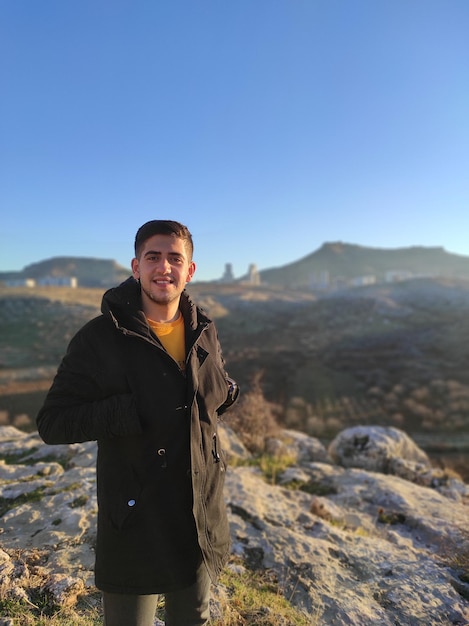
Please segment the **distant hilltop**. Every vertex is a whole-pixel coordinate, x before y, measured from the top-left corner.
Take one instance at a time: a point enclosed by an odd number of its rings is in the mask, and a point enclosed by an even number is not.
[[[60,286],[101,287],[105,288],[113,286],[125,280],[130,274],[130,270],[121,266],[113,260],[81,257],[56,257],[29,265],[19,272],[0,272],[0,283],[7,286],[26,286],[45,285]]]
[[[420,277],[437,277],[469,279],[469,257],[454,254],[446,252],[443,247],[425,247],[419,246],[391,249],[373,248],[339,242],[323,243],[321,248],[309,255],[293,263],[277,268],[264,270],[259,272],[262,284],[285,286],[308,289],[327,289],[397,281]]]
[[[391,249],[373,248],[339,242],[325,243],[317,250],[304,258],[283,266],[259,271],[255,264],[251,264],[247,274],[239,279],[234,277],[231,263],[226,263],[224,275],[211,283],[225,283],[272,286],[311,290],[328,290],[405,280],[421,277],[438,277],[469,280],[469,257],[446,252],[443,247],[425,247],[419,246]],[[0,272],[0,284],[7,286],[17,286],[54,285],[109,288],[125,280],[131,271],[112,260],[80,257],[57,257],[27,266],[20,272]]]

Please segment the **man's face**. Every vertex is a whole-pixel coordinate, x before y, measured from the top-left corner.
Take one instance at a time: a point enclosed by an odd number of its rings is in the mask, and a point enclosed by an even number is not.
[[[142,296],[157,304],[165,305],[178,300],[185,286],[191,279],[195,271],[195,265],[189,258],[183,240],[175,236],[169,235],[154,235],[146,241],[139,257],[132,260],[133,277],[140,280]]]

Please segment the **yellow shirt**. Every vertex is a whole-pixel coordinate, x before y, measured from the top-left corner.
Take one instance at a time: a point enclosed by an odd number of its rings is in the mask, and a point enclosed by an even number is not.
[[[180,314],[177,320],[173,322],[168,322],[160,323],[147,318],[149,325],[160,341],[166,350],[178,364],[181,370],[185,370],[185,342],[184,323],[183,316]]]

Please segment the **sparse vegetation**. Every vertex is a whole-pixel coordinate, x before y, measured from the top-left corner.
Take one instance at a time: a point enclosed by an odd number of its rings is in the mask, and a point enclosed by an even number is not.
[[[221,607],[223,611],[223,618],[210,621],[210,626],[312,626],[311,617],[296,609],[287,601],[282,593],[278,582],[273,573],[268,571],[258,572],[249,571],[243,568],[242,571],[226,569],[222,576],[220,583],[225,587],[228,594],[228,598],[225,605]]]
[[[283,595],[279,583],[272,571],[251,571],[233,558],[231,564],[224,570],[219,583],[218,603],[221,616],[210,620],[210,626],[311,626],[310,618],[290,604]],[[11,618],[16,626],[97,626],[102,624],[101,593],[97,590],[89,590],[79,597],[76,604],[67,607],[59,606],[47,590],[47,581],[39,576],[41,559],[45,556],[37,552],[19,554],[29,572],[29,586],[27,595],[20,598],[10,598],[7,586],[0,587],[0,615]],[[162,600],[157,611],[157,617],[163,620],[164,604]]]
[[[245,460],[241,459],[237,459],[230,462],[234,466],[247,466],[259,468],[266,481],[272,484],[277,484],[277,480],[280,474],[289,467],[295,465],[296,461],[296,457],[287,454],[275,455],[264,453],[262,454],[254,455],[250,458]]]
[[[90,498],[86,495],[82,495],[76,498],[69,504],[70,508],[77,508],[82,507],[86,505],[89,499]]]
[[[82,597],[74,607],[59,607],[53,602],[51,603],[49,595],[41,588],[31,589],[31,598],[16,599],[4,598],[0,595],[0,614],[13,620],[14,626],[102,626],[102,614],[100,596],[99,591]]]
[[[249,451],[255,454],[262,454],[265,448],[265,442],[268,437],[274,437],[280,432],[280,428],[278,424],[277,417],[280,411],[279,407],[265,399],[261,385],[262,372],[258,372],[254,377],[250,389],[241,395],[240,400],[229,413],[229,421],[230,425],[240,438],[243,443]]]
[[[296,489],[303,491],[312,495],[321,496],[333,495],[337,492],[336,488],[326,482],[318,482],[311,480],[307,482],[301,482],[297,480],[293,480],[283,484],[284,487],[295,490]]]
[[[459,593],[469,600],[469,532],[463,530],[461,540],[456,543],[454,540],[445,539],[445,543],[440,546],[442,563],[450,567],[454,570],[457,577],[463,584],[458,588]]]
[[[313,294],[264,287],[251,296],[241,285],[191,285],[195,299],[208,303],[209,313],[223,309],[224,313],[217,322],[230,373],[240,382],[244,395],[260,370],[264,373],[258,382],[279,423],[327,439],[346,426],[361,423],[374,423],[394,425],[411,433],[465,433],[469,419],[469,294],[469,282],[433,279],[373,286],[314,300]],[[2,331],[0,368],[4,369],[0,412],[9,414],[9,422],[25,429],[32,428],[25,420],[34,417],[68,341],[76,330],[98,312],[103,289],[38,288],[33,290],[5,289],[0,290],[0,319]],[[256,446],[254,433],[252,445]]]
[[[28,461],[27,457],[34,453],[37,449],[32,448],[28,450],[1,456],[1,460],[7,465],[26,464],[31,463],[29,464],[33,464],[37,461]]]
[[[61,291],[58,287],[52,291],[27,292],[12,298],[7,298],[4,291],[0,291],[0,321],[2,328],[0,343],[1,358],[0,368],[28,368],[58,365],[73,334],[85,323],[99,312],[100,308],[71,301],[65,297],[69,290]]]
[[[5,513],[13,508],[21,505],[27,502],[34,502],[39,500],[44,497],[45,486],[41,486],[27,493],[19,495],[20,496],[14,498],[10,498],[0,497],[0,517],[2,517]]]

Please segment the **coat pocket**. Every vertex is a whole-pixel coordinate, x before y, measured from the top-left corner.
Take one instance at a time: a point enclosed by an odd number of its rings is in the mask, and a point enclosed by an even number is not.
[[[141,508],[142,491],[142,487],[135,482],[131,481],[124,481],[119,488],[113,495],[112,501],[109,507],[109,516],[111,525],[118,530],[123,530],[132,526],[135,520],[138,516],[138,513]]]

